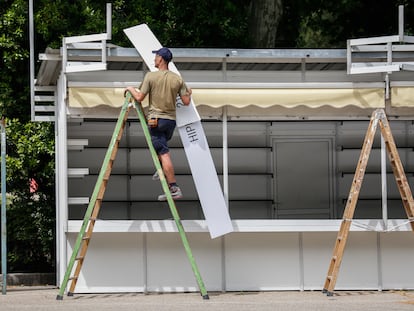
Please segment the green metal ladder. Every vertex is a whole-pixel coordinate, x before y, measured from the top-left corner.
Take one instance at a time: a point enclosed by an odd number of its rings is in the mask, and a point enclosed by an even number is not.
[[[114,160],[115,160],[119,145],[130,109],[134,106],[136,110],[157,171],[159,175],[163,190],[166,195],[168,204],[172,214],[188,258],[189,260],[203,299],[209,299],[209,297],[194,258],[178,213],[157,155],[152,143],[144,112],[140,103],[134,101],[130,93],[128,91],[123,105],[110,143],[99,174],[92,196],[84,217],[81,228],[76,240],[71,257],[56,299],[61,301],[69,281],[71,281],[71,285],[68,292],[68,297],[73,295],[92,235],[94,226],[98,215],[106,188],[111,172]],[[74,268],[73,277],[71,275]]]

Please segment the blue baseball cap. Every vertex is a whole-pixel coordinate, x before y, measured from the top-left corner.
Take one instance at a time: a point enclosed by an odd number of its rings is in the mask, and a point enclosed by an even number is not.
[[[163,47],[158,50],[151,51],[157,55],[161,56],[166,62],[170,62],[172,60],[173,56],[171,52],[168,48],[164,47]]]

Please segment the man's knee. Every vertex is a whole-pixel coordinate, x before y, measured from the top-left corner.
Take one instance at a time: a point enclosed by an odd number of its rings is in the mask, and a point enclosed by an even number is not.
[[[152,139],[152,143],[155,150],[158,155],[164,154],[168,152],[169,152],[169,150],[168,146],[165,142],[160,139]]]

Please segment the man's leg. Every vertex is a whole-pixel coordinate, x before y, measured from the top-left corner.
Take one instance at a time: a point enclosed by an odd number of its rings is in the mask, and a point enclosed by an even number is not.
[[[160,119],[158,121],[158,127],[151,129],[151,136],[154,147],[157,153],[167,182],[173,199],[178,199],[182,197],[182,193],[176,182],[175,173],[168,146],[167,142],[171,139],[176,125],[174,120]],[[158,200],[162,201],[166,201],[166,196],[167,195],[163,194],[158,197]]]
[[[159,155],[162,164],[162,168],[168,184],[173,199],[178,199],[182,198],[182,194],[181,190],[176,183],[174,169],[169,152]],[[166,194],[163,194],[158,197],[159,202],[160,201],[164,201],[167,199]]]
[[[176,183],[175,173],[172,161],[170,156],[170,152],[168,152],[161,155],[159,155],[159,160],[160,158],[162,168],[168,184]]]

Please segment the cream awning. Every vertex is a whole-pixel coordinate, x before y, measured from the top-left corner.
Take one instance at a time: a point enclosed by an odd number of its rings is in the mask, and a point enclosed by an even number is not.
[[[414,106],[414,87],[410,86],[412,87],[392,87],[391,90],[391,106],[397,108],[405,108],[403,107],[413,108]]]
[[[384,88],[271,88],[215,88],[211,89],[201,88],[193,88],[193,98],[196,106],[206,106],[212,108],[217,108],[228,106],[239,108],[245,108],[249,106],[255,106],[261,108],[270,108],[276,106],[286,108],[294,108],[299,106],[303,106],[309,108],[316,108],[327,106],[334,108],[343,108],[349,106],[366,109],[384,108]],[[74,108],[95,108],[99,106],[105,106],[114,108],[122,106],[124,88],[112,88],[108,87],[104,88],[90,87],[69,87],[69,107]],[[148,104],[144,101],[143,105]]]

